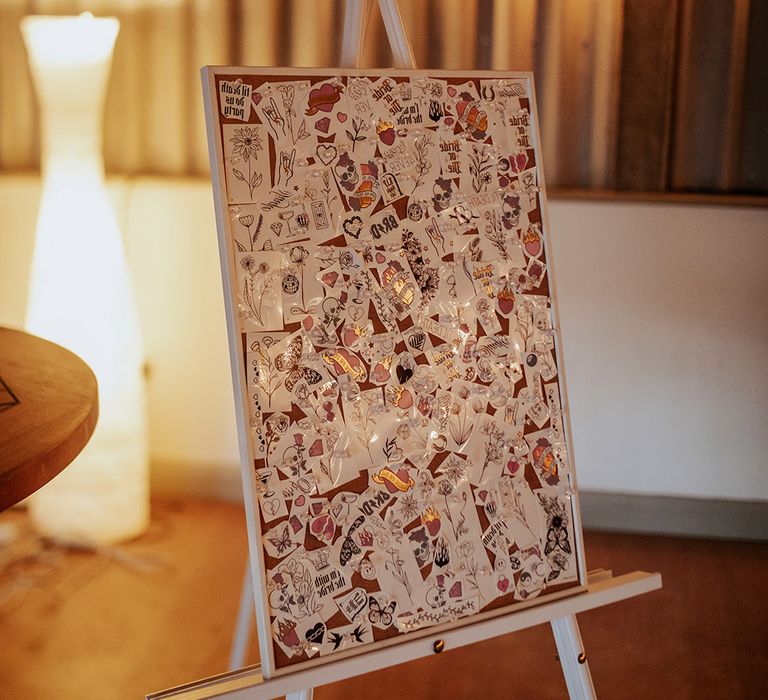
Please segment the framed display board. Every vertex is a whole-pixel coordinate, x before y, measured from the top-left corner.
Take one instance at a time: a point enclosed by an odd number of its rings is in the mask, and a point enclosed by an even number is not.
[[[566,404],[532,75],[482,72],[321,70],[223,67],[204,69],[206,110],[239,431],[263,673],[267,677],[455,627],[583,590],[586,576]]]

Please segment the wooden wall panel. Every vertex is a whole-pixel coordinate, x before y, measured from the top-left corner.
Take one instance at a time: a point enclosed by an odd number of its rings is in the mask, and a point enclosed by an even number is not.
[[[674,71],[679,0],[625,0],[622,61],[620,76],[621,97],[619,105],[616,174],[617,189],[649,191],[663,190],[667,184],[669,143],[675,79]]]
[[[559,134],[558,164],[559,182],[566,186],[582,187],[589,182],[590,154],[592,139],[592,120],[591,103],[592,81],[586,81],[584,76],[593,74],[594,62],[594,21],[595,7],[593,2],[563,3],[561,37],[558,54],[558,72],[560,76],[560,113],[557,119],[557,126]]]
[[[738,170],[733,186],[738,190],[757,193],[768,193],[768,106],[768,3],[763,0],[750,3],[748,24],[748,43],[743,92],[743,105],[742,110],[743,120],[738,151],[739,161]]]
[[[536,36],[536,22],[538,10],[538,3],[522,0],[510,1],[496,0],[493,7],[493,15],[491,19],[492,38],[491,43],[491,62],[488,67],[495,70],[533,70],[534,62],[534,47]],[[516,36],[516,40],[511,39],[512,33]]]
[[[623,2],[618,0],[611,2],[598,1],[595,9],[594,28],[593,73],[591,83],[591,130],[592,134],[589,158],[590,165],[589,186],[593,188],[607,188],[614,185],[615,179],[618,109],[620,94],[621,45],[623,16]]]
[[[561,82],[559,68],[559,50],[561,38],[562,14],[562,3],[558,0],[542,0],[538,4],[536,43],[534,49],[534,63],[536,74],[536,86],[542,147],[541,151],[547,183],[561,183],[558,155],[561,151],[559,140],[560,134],[559,125]]]
[[[680,40],[678,49],[677,74],[672,130],[671,166],[669,184],[672,189],[711,191],[721,185],[724,168],[723,154],[727,136],[729,101],[729,82],[734,12],[734,0],[682,0],[680,19]]]

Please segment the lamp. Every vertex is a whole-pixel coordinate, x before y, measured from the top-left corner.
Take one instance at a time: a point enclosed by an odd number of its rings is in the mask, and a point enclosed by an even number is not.
[[[113,47],[120,26],[117,18],[96,18],[88,13],[75,17],[30,16],[20,22],[40,108],[43,186],[32,266],[26,324],[29,331],[65,346],[82,357],[94,371],[99,385],[100,416],[91,441],[71,465],[30,499],[30,514],[37,529],[44,535],[79,542],[109,544],[140,534],[148,526],[149,510],[148,465],[141,345],[139,323],[120,232],[105,189],[101,142],[102,112]]]

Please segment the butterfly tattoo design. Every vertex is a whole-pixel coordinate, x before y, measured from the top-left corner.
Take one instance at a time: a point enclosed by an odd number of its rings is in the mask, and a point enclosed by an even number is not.
[[[292,543],[288,524],[287,522],[284,526],[282,531],[276,535],[268,535],[267,537],[270,542],[276,549],[278,554],[281,555],[291,547]]]
[[[392,601],[387,605],[382,607],[377,599],[372,596],[369,596],[369,606],[368,621],[375,625],[380,624],[386,627],[392,624],[394,611],[396,606],[396,601]]]
[[[274,363],[276,368],[280,371],[286,373],[285,382],[285,387],[290,392],[298,382],[303,379],[310,385],[314,385],[318,383],[322,380],[322,375],[317,371],[305,366],[300,365],[303,346],[303,340],[301,336],[297,336],[290,341],[286,350],[275,357]]]
[[[352,524],[342,542],[340,554],[340,565],[345,566],[352,558],[352,557],[361,552],[360,547],[353,541],[352,536],[355,531],[362,525],[365,520],[365,517],[361,515]]]
[[[557,549],[559,549],[568,554],[572,552],[571,546],[568,539],[568,534],[566,526],[563,520],[559,516],[555,516],[552,520],[551,525],[548,530],[546,538],[545,555],[548,555]]]

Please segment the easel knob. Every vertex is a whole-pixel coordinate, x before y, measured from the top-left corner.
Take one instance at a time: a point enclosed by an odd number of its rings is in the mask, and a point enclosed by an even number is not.
[[[438,654],[442,652],[445,648],[445,644],[444,640],[440,639],[435,641],[433,645],[433,649],[434,653]]]

